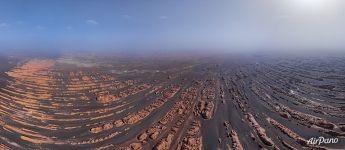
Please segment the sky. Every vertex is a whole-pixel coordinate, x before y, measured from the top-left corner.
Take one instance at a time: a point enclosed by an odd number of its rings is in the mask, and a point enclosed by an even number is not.
[[[126,51],[166,50],[195,50],[218,51],[274,50],[301,51],[326,50],[345,50],[345,2],[341,0],[29,0],[0,0],[0,51],[17,50],[43,50],[47,51],[70,50],[110,50],[115,51],[119,50]]]

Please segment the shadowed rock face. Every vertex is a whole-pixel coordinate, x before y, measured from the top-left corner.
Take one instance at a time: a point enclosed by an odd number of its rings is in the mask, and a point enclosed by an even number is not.
[[[78,56],[78,58],[70,56],[54,59],[35,58],[19,60],[11,66],[8,58],[0,64],[1,80],[5,81],[0,87],[0,149],[89,149],[134,150],[155,149],[159,150],[178,149],[233,149],[237,150],[248,149],[321,149],[336,148],[340,149],[345,147],[345,102],[345,58],[291,58],[283,57],[240,59],[233,57],[211,59],[192,57],[183,59],[174,57],[156,58],[137,58],[112,56],[102,57]],[[308,139],[320,136],[338,138],[339,143],[316,145],[308,144]]]

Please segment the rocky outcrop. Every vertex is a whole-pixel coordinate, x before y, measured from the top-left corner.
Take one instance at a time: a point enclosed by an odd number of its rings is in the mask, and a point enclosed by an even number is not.
[[[213,117],[214,109],[214,105],[213,101],[200,101],[198,104],[198,108],[197,106],[198,111],[204,119],[211,119]]]
[[[92,128],[91,127],[90,132],[94,133],[98,133],[102,131],[103,131],[102,127],[94,127],[96,128]]]
[[[245,116],[247,116],[247,118],[251,124],[252,128],[253,126],[255,130],[260,139],[265,145],[270,146],[274,146],[274,142],[266,135],[265,130],[265,129],[260,126],[255,119],[252,114],[249,113]]]
[[[115,120],[113,124],[116,126],[114,127],[120,127],[124,125],[124,124],[123,120],[117,120],[116,122]]]
[[[146,132],[145,132],[141,134],[136,138],[140,141],[144,141],[148,136]]]
[[[131,150],[142,150],[143,148],[142,149],[142,144],[140,143],[134,143],[130,144],[130,146]]]
[[[142,84],[130,88],[115,95],[108,94],[104,95],[101,95],[97,96],[96,100],[101,103],[106,103],[119,100],[123,98],[125,98],[131,95],[134,95],[138,93],[148,89],[152,87],[151,86],[150,84]]]
[[[231,137],[233,146],[231,147],[235,150],[243,150],[242,144],[240,142],[237,132],[233,130],[231,130]]]
[[[160,141],[154,148],[154,150],[168,150],[170,147],[171,146],[174,135],[172,134],[168,134],[168,136]]]
[[[296,133],[292,131],[286,127],[274,120],[270,118],[267,118],[267,120],[270,124],[279,129],[284,133],[293,139],[297,140],[295,141],[304,146],[308,145],[307,144],[307,141]]]
[[[192,124],[191,128],[187,131],[186,136],[184,139],[183,137],[181,149],[186,150],[201,150],[202,148],[202,139],[200,135],[201,134],[200,130],[201,124],[200,126],[200,122],[194,121]]]

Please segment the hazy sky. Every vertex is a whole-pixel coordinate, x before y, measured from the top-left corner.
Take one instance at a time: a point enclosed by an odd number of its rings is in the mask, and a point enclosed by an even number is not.
[[[22,49],[67,50],[77,49],[98,50],[149,50],[153,49],[172,50],[194,49],[199,50],[223,50],[227,51],[238,50],[258,50],[263,49],[286,50],[345,50],[345,0],[340,0],[0,0],[0,50]]]

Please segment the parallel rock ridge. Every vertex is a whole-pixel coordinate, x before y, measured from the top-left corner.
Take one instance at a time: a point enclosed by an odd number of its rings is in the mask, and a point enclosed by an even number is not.
[[[80,149],[143,150],[149,149],[160,150],[171,150],[232,149],[238,150],[251,149],[341,149],[345,147],[345,65],[345,58],[268,58],[241,60],[235,58],[219,59],[200,58],[192,57],[188,61],[174,58],[166,59],[139,58],[133,59],[116,57],[94,58],[90,56],[68,57],[78,64],[63,63],[64,58],[54,59],[29,59],[21,60],[17,66],[6,72],[6,85],[0,86],[0,149]],[[321,137],[338,138],[339,143],[316,145],[307,142],[311,138],[316,138]],[[89,65],[82,65],[83,62],[88,62],[97,60],[97,64]]]

